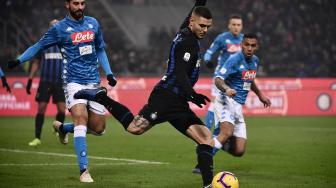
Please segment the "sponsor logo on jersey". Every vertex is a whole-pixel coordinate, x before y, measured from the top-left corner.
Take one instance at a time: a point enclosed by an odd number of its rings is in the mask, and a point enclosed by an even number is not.
[[[235,53],[239,51],[241,51],[241,47],[240,44],[227,44],[227,52],[231,53]]]
[[[256,76],[256,70],[245,70],[243,71],[242,72],[242,79],[245,80],[253,80]]]
[[[71,34],[71,37],[73,44],[77,44],[86,42],[90,42],[94,40],[94,32],[90,30],[86,30],[88,31],[84,31]]]

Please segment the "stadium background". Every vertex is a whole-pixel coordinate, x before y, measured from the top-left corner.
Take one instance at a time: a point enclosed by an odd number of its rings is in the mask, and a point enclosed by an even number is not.
[[[214,17],[214,26],[207,37],[202,41],[203,53],[216,36],[227,28],[227,17],[233,13],[240,13],[244,20],[244,32],[256,32],[260,38],[261,49],[257,52],[261,60],[261,64],[257,74],[257,81],[262,90],[271,98],[273,105],[271,109],[264,110],[254,95],[250,95],[244,111],[248,115],[249,135],[248,153],[243,157],[238,159],[221,152],[215,157],[215,171],[226,170],[234,172],[240,179],[241,187],[255,188],[266,187],[336,187],[336,149],[335,128],[336,116],[336,40],[334,36],[336,29],[336,2],[332,0],[279,0],[275,1],[259,0],[249,1],[207,0]],[[60,156],[74,153],[71,145],[61,148],[48,130],[44,129],[41,147],[36,150],[27,146],[28,141],[32,138],[34,126],[34,115],[37,107],[34,98],[38,84],[38,77],[33,80],[32,95],[25,95],[25,86],[29,69],[29,63],[14,70],[8,70],[6,66],[7,61],[18,55],[40,38],[47,29],[49,21],[55,18],[62,19],[66,13],[63,0],[0,0],[0,64],[6,75],[13,92],[9,94],[1,86],[0,91],[0,178],[3,187],[71,187],[78,186],[75,159],[66,160],[69,164],[60,161]],[[116,88],[109,88],[109,95],[127,104],[135,113],[144,103],[153,85],[164,73],[170,42],[193,2],[192,0],[87,0],[86,14],[97,18],[101,24],[111,66],[119,81]],[[189,172],[195,161],[193,145],[168,126],[157,128],[140,138],[127,135],[112,118],[108,118],[108,130],[105,136],[97,138],[89,136],[90,152],[95,156],[126,158],[154,161],[169,162],[166,166],[128,166],[106,160],[91,159],[94,177],[100,177],[94,186],[102,187],[197,187],[201,181]],[[209,95],[212,71],[203,66],[200,82],[195,86],[198,91]],[[52,123],[55,107],[49,104],[47,113],[50,117],[46,119],[45,127]],[[205,110],[191,106],[199,114],[204,116]],[[102,84],[107,85],[104,78]],[[51,171],[52,176],[46,176]]]
[[[333,19],[336,15],[335,2],[330,0],[294,1],[265,1],[261,0],[253,1],[244,0],[231,2],[220,0],[210,0],[207,5],[213,11],[214,25],[209,34],[202,42],[203,53],[217,35],[227,29],[227,17],[233,13],[239,13],[243,16],[244,22],[243,32],[256,32],[260,38],[261,49],[258,53],[261,60],[257,75],[261,78],[262,89],[273,95],[273,111],[261,111],[258,102],[250,103],[254,100],[249,96],[249,108],[255,109],[252,114],[283,115],[336,115],[335,98],[336,56],[336,42],[333,34],[336,29],[336,23]],[[170,42],[193,2],[192,0],[99,0],[87,2],[86,14],[96,17],[100,21],[107,46],[106,48],[112,70],[121,81],[116,88],[109,88],[116,97],[125,91],[138,92],[138,104],[131,103],[127,100],[120,99],[131,107],[135,113],[146,100],[147,96],[153,85],[148,77],[158,80],[164,73],[166,60],[169,52]],[[35,0],[2,0],[0,25],[1,29],[0,60],[1,66],[9,77],[9,82],[14,89],[13,96],[9,96],[1,89],[0,106],[1,115],[32,115],[35,110],[34,95],[28,96],[24,93],[26,81],[13,76],[28,76],[29,62],[14,71],[6,70],[6,62],[16,56],[40,38],[47,29],[49,21],[55,18],[62,19],[66,13],[63,1],[56,0],[47,2]],[[207,79],[197,86],[204,93],[209,95],[212,71],[203,66],[201,78]],[[38,79],[34,79],[33,94],[38,86]],[[200,115],[204,115],[205,109],[196,109]],[[292,113],[291,108],[297,108],[302,104],[301,108]],[[47,115],[53,114],[53,108],[49,108]],[[316,78],[313,82],[301,78]],[[275,77],[284,79],[280,80],[266,80]],[[295,101],[299,100],[298,104],[288,101]],[[313,112],[305,113],[310,108]],[[133,86],[140,83],[137,88]],[[16,113],[17,109],[22,112]]]

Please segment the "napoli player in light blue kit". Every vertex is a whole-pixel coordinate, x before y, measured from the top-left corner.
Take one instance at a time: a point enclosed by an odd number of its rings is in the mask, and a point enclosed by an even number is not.
[[[88,170],[86,135],[88,129],[94,132],[98,135],[103,133],[105,129],[105,107],[95,102],[81,99],[74,99],[73,96],[77,91],[84,89],[91,89],[98,88],[100,83],[100,78],[98,70],[98,61],[107,75],[109,85],[115,86],[117,82],[111,71],[105,50],[105,45],[98,21],[94,17],[84,16],[85,0],[66,0],[65,5],[69,12],[67,16],[58,23],[52,26],[38,42],[29,48],[16,60],[8,62],[8,67],[12,68],[31,59],[41,51],[53,45],[58,45],[61,49],[62,54],[64,58],[63,65],[63,75],[64,91],[66,99],[66,104],[71,113],[73,120],[73,124],[54,124],[55,129],[59,132],[60,138],[65,138],[68,132],[74,132],[74,145],[80,170],[80,182],[94,182]]]
[[[1,68],[0,66],[0,75],[2,83],[2,85],[5,89],[6,87],[7,92],[11,92],[11,90],[8,83],[5,75],[2,69]]]
[[[220,52],[219,53],[216,67],[214,75],[217,71],[230,55],[235,53],[241,50],[241,46],[240,45],[242,41],[243,35],[241,32],[243,27],[243,23],[241,15],[234,14],[229,17],[228,24],[228,32],[225,32],[218,35],[204,55],[203,58],[208,68],[214,67],[214,63],[211,61],[213,56],[216,52]],[[214,123],[213,101],[211,102],[209,106],[205,121],[206,126],[211,130]],[[211,89],[212,101],[214,100],[215,96],[220,92],[213,83]]]
[[[224,64],[218,70],[215,77],[215,84],[220,91],[220,95],[215,98],[214,107],[215,116],[218,117],[219,125],[219,132],[214,134],[214,148],[219,149],[224,149],[234,156],[242,156],[245,152],[247,136],[246,131],[246,126],[242,111],[242,107],[245,103],[248,94],[251,89],[257,96],[264,105],[264,107],[268,107],[271,105],[271,101],[265,96],[262,93],[258,88],[254,80],[256,76],[259,59],[254,54],[258,48],[258,40],[256,35],[252,33],[249,34],[245,34],[241,45],[242,47],[242,51],[230,56]]]

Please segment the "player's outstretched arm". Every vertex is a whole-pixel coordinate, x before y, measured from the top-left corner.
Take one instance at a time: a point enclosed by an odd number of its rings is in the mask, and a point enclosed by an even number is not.
[[[259,89],[256,84],[254,80],[251,85],[251,90],[258,96],[259,100],[263,103],[265,108],[271,106],[271,102],[270,99],[263,95],[263,94]]]
[[[117,84],[117,81],[112,72],[110,67],[109,62],[107,57],[106,52],[104,48],[99,48],[97,51],[98,62],[100,63],[107,77],[108,83],[110,85],[113,87],[114,86]]]

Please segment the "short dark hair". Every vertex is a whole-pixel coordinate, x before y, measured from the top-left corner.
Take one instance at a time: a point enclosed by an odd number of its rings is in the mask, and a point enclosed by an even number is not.
[[[255,39],[258,40],[258,36],[254,33],[246,33],[248,34],[244,34],[243,40],[247,38],[251,39]]]
[[[242,21],[242,16],[239,14],[232,14],[229,16],[229,20],[234,19],[241,19]]]
[[[204,18],[208,19],[212,19],[212,15],[210,11],[207,7],[203,6],[198,6],[194,8],[193,13],[197,15],[198,16],[204,17]]]

